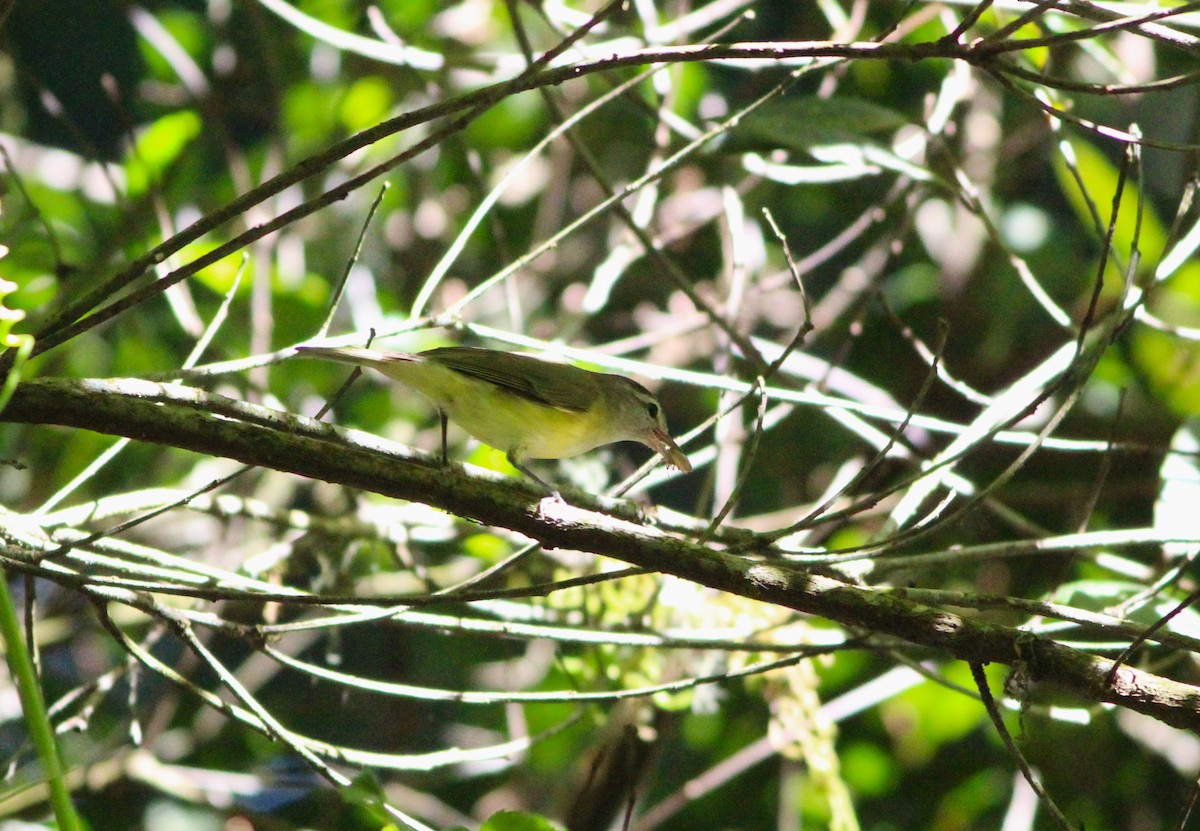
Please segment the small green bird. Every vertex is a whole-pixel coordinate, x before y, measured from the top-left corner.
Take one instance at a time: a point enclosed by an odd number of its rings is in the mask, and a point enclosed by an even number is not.
[[[668,432],[662,407],[652,394],[640,384],[623,376],[594,372],[566,364],[551,363],[534,357],[475,347],[444,347],[417,353],[388,352],[356,347],[337,348],[297,346],[299,355],[369,367],[422,393],[436,405],[442,422],[442,458],[446,460],[446,420],[451,420],[482,442],[505,452],[510,463],[555,496],[556,491],[524,465],[528,459],[557,459],[576,455],[605,444],[626,440],[638,441],[659,453],[668,464],[688,473],[693,467]]]

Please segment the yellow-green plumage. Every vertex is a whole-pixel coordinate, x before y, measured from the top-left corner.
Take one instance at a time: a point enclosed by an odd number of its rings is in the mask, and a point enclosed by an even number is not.
[[[622,376],[593,372],[569,365],[550,363],[534,357],[471,347],[445,347],[418,353],[400,353],[358,348],[297,347],[301,355],[371,367],[429,397],[443,415],[481,441],[505,452],[514,466],[544,484],[521,463],[529,459],[555,459],[573,456],[612,442],[634,439],[654,449],[669,463],[687,472],[692,466],[668,434],[661,407],[650,392],[637,383]]]

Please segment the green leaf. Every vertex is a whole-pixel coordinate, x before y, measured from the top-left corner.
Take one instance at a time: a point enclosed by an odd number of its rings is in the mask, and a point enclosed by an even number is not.
[[[1135,364],[1144,372],[1151,383],[1156,396],[1178,414],[1193,416],[1200,414],[1200,351],[1196,343],[1179,339],[1171,333],[1147,328],[1138,331],[1132,342],[1132,354]]]
[[[855,145],[878,144],[868,135],[896,129],[909,122],[901,113],[861,99],[839,97],[823,99],[807,98],[787,98],[765,104],[744,118],[728,136],[727,143],[740,149],[750,147],[767,147],[806,151],[818,146],[848,144]]]
[[[377,777],[370,771],[365,771],[353,779],[350,785],[342,789],[341,793],[346,802],[354,806],[382,825],[390,821],[390,816],[383,807],[387,798],[382,786]]]
[[[900,778],[897,762],[893,756],[877,745],[862,741],[849,744],[839,753],[843,778],[852,789],[859,794],[877,797],[890,793],[896,786]]]
[[[1113,235],[1113,245],[1123,264],[1127,264],[1134,239],[1143,255],[1143,264],[1153,264],[1162,253],[1167,236],[1166,229],[1148,201],[1143,204],[1139,227],[1137,183],[1130,179],[1124,183]],[[1119,170],[1103,153],[1083,140],[1076,138],[1069,143],[1075,157],[1075,168],[1086,192],[1099,214],[1103,233],[1109,224],[1120,175]],[[1062,190],[1085,227],[1093,224],[1091,210],[1063,155],[1057,155],[1054,168]],[[1116,279],[1110,262],[1110,270],[1105,275],[1105,293],[1111,297],[1120,290],[1120,281]],[[1085,269],[1080,272],[1088,277],[1084,286],[1089,291],[1094,274]]]
[[[463,549],[466,554],[487,563],[495,563],[512,553],[512,546],[509,541],[496,534],[481,533],[472,535],[463,541]]]
[[[135,197],[148,191],[200,133],[202,126],[200,117],[192,111],[180,111],[160,118],[141,133],[137,141],[136,149],[132,154],[126,166],[128,196]]]
[[[942,746],[959,740],[986,722],[988,717],[982,704],[974,699],[930,681],[918,685],[885,702],[880,709],[885,723],[900,720],[908,726],[902,735],[897,736],[897,754],[902,761],[910,765],[923,764]],[[943,674],[951,682],[973,690],[974,682],[965,663],[947,665]],[[988,674],[994,676],[1002,673],[1004,668],[988,667]]]
[[[232,253],[201,269],[196,274],[196,280],[221,296],[233,289],[239,271],[243,268],[243,258],[242,254]],[[181,253],[181,261],[189,262],[208,254],[225,241],[224,240],[199,240],[184,247]],[[250,291],[251,280],[244,280],[240,292],[247,295]],[[253,277],[253,260],[245,265],[248,277]]]
[[[351,132],[358,132],[382,121],[386,118],[393,103],[393,98],[389,84],[377,76],[371,76],[358,80],[348,88],[340,107],[339,116],[344,126]]]
[[[562,826],[540,815],[530,813],[513,811],[502,811],[493,815],[481,826],[480,831],[562,831]]]
[[[849,98],[818,99],[814,98],[790,98],[769,103],[749,114],[728,134],[720,146],[726,152],[744,152],[743,165],[747,171],[787,185],[820,184],[861,179],[892,171],[924,182],[935,178],[931,171],[894,153],[889,146],[871,135],[893,130],[909,122],[902,114],[864,100]],[[814,166],[784,163],[746,151],[762,151],[780,149],[803,153],[820,163]]]

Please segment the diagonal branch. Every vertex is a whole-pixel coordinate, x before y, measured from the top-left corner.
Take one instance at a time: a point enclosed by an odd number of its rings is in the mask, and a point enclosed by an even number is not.
[[[138,439],[223,457],[436,506],[468,519],[514,530],[549,547],[595,553],[731,593],[829,619],[851,629],[889,635],[972,662],[996,662],[1012,666],[1025,681],[1051,684],[1090,701],[1111,703],[1140,712],[1177,727],[1200,731],[1200,688],[1123,666],[1110,683],[1106,677],[1112,662],[1014,628],[968,618],[906,599],[904,590],[867,588],[781,564],[737,556],[716,547],[673,537],[656,528],[551,501],[543,501],[521,482],[501,482],[468,475],[456,467],[440,468],[426,458],[401,454],[366,435],[335,430],[321,423],[191,389],[128,379],[92,380],[42,379],[21,384],[0,421],[61,425]]]

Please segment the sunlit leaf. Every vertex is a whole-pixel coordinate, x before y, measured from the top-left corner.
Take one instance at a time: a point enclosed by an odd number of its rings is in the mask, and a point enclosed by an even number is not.
[[[1200,504],[1200,440],[1197,436],[1194,421],[1181,425],[1172,438],[1169,452],[1165,455],[1160,470],[1160,490],[1154,506],[1154,527],[1161,532],[1168,534],[1177,534],[1182,537],[1196,537],[1200,532],[1196,519],[1197,508]],[[1198,547],[1191,544],[1169,543],[1164,546],[1164,552],[1173,557],[1194,554]]]
[[[155,185],[161,178],[168,167],[177,160],[203,129],[200,117],[193,111],[183,110],[162,117],[145,129],[138,138],[137,145],[126,166],[128,195],[132,197],[139,196]]]
[[[1099,217],[1098,239],[1103,239],[1111,219],[1120,175],[1119,168],[1094,146],[1081,138],[1072,138],[1069,144],[1075,158],[1075,167],[1085,190],[1081,191],[1064,156],[1056,155],[1054,167],[1061,189],[1085,227],[1096,227],[1088,202],[1089,198]],[[1113,247],[1119,261],[1110,260],[1109,269],[1104,276],[1106,292],[1111,295],[1117,292],[1123,284],[1114,266],[1128,264],[1135,240],[1142,255],[1142,269],[1161,255],[1166,239],[1166,230],[1149,200],[1140,200],[1135,179],[1127,177],[1122,190],[1113,235]],[[1080,275],[1094,281],[1094,275],[1083,269]],[[1090,282],[1081,282],[1081,290],[1090,286]]]
[[[340,108],[340,118],[349,131],[356,132],[372,126],[385,119],[392,104],[392,96],[389,85],[381,78],[376,75],[358,80],[348,88]]]
[[[562,826],[542,816],[530,813],[514,811],[501,811],[488,818],[480,827],[480,831],[562,831]]]

